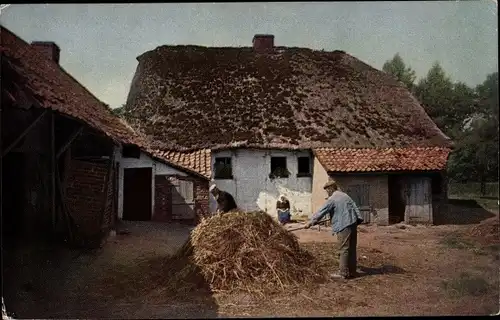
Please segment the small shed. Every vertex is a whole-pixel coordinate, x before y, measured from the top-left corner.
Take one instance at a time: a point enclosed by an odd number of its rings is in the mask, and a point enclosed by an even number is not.
[[[125,147],[117,149],[117,164],[119,168],[118,189],[118,218],[123,220],[196,223],[200,217],[209,213],[209,202],[208,189],[210,173],[210,150],[203,150],[187,153],[168,151],[164,152],[156,151],[147,152],[136,148]]]
[[[322,148],[314,150],[316,158],[314,173],[313,207],[316,211],[324,200],[325,193],[321,188],[328,178],[336,180],[342,190],[349,194],[359,206],[365,217],[365,222],[371,222],[383,225],[402,222],[410,224],[432,224],[435,216],[445,211],[447,197],[446,164],[451,148],[429,147],[431,148],[409,147],[407,148],[361,149],[344,149]]]

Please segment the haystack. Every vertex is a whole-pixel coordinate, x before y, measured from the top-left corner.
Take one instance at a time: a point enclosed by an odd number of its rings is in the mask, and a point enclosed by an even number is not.
[[[267,214],[260,212],[233,212],[220,216],[205,217],[192,232],[189,240],[177,253],[174,257],[180,260],[188,258],[190,268],[196,267],[210,286],[212,291],[236,291],[259,292],[279,291],[302,285],[310,284],[321,279],[324,272],[318,268],[316,261],[310,253],[300,247],[295,235],[286,230]],[[180,270],[171,280],[178,282],[190,276],[188,270]]]

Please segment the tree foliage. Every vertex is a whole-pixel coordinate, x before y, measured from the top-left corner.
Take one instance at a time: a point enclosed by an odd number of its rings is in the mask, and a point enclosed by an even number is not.
[[[392,59],[385,62],[383,66],[383,71],[392,75],[398,80],[407,86],[408,90],[413,90],[414,83],[416,78],[416,74],[414,70],[410,67],[405,64],[398,52]]]
[[[415,73],[410,66],[406,65],[398,53],[392,59],[387,61],[383,67],[384,71],[391,74],[406,85],[418,99],[428,114],[443,132],[454,140],[455,148],[450,157],[448,165],[448,172],[451,179],[459,181],[480,181],[484,192],[485,181],[498,181],[499,159],[499,127],[498,72],[488,75],[483,83],[473,88],[462,82],[453,82],[438,62],[434,63],[426,75],[415,84]]]
[[[499,162],[498,157],[499,147],[498,106],[498,73],[488,75],[485,81],[475,89],[476,99],[475,103],[471,108],[467,109],[469,113],[468,122],[461,129],[455,137],[456,147],[450,158],[448,167],[450,176],[455,180],[462,181],[480,181],[482,192],[485,193],[485,181],[498,181],[498,176]],[[458,105],[455,111],[457,113],[464,112]]]
[[[125,113],[125,104],[120,107],[112,109],[113,114],[115,114],[115,115],[120,117],[124,117]]]

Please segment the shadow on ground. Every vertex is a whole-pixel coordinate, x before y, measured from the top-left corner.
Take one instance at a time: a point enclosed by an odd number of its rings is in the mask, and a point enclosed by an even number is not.
[[[403,269],[399,267],[392,265],[383,265],[380,267],[369,267],[359,266],[358,268],[360,272],[357,277],[361,277],[377,275],[390,274],[403,274],[407,272]]]
[[[475,200],[449,199],[448,202],[447,210],[443,210],[443,212],[439,214],[434,216],[434,223],[437,225],[460,225],[477,224],[487,219],[494,217],[496,215],[491,212],[485,209]]]
[[[121,264],[109,258],[104,249],[91,252],[77,253],[73,250],[58,247],[51,250],[44,249],[42,255],[34,253],[42,251],[30,247],[30,254],[9,252],[8,260],[4,259],[4,267],[7,266],[7,280],[4,284],[7,311],[16,318],[44,318],[48,319],[69,318],[134,319],[173,318],[216,318],[218,314],[218,306],[207,283],[201,275],[200,270],[187,259],[174,259],[168,256],[132,259],[130,264]]]

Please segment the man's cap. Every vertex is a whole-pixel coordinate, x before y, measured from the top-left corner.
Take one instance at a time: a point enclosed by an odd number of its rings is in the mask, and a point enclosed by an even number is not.
[[[214,183],[209,189],[210,193],[211,192],[216,189],[217,189],[217,187]]]
[[[333,186],[337,186],[337,184],[335,180],[330,179],[328,182],[326,182],[323,188],[326,189]]]

